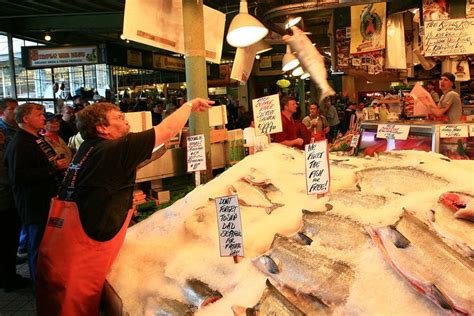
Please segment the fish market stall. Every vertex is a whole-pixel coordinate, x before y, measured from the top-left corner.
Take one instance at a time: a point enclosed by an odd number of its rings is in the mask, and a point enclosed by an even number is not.
[[[427,121],[402,121],[398,122],[385,123],[373,122],[361,122],[360,140],[357,152],[361,155],[367,155],[372,156],[376,153],[384,152],[392,150],[412,150],[431,151],[440,153],[452,159],[474,159],[474,123],[445,124],[437,122]],[[380,128],[389,125],[393,126],[399,130],[405,128],[409,130],[407,134],[404,138],[399,138],[394,135],[392,139],[384,135],[380,135]]]
[[[474,222],[473,198],[474,194],[474,163],[470,161],[455,161],[434,152],[400,151],[383,153],[371,158],[330,156],[331,192],[321,197],[306,194],[304,152],[272,143],[267,149],[244,159],[205,185],[201,185],[177,202],[129,229],[124,245],[107,278],[110,285],[107,294],[114,293],[119,313],[134,315],[168,313],[172,315],[244,315],[258,311],[262,314],[314,315],[325,314],[386,315],[442,315],[451,312],[472,314],[474,310]],[[238,194],[241,215],[244,256],[235,261],[230,257],[220,257],[215,198]]]

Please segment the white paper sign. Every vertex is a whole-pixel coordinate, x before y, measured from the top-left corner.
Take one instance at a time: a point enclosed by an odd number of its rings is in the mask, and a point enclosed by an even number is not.
[[[328,151],[328,144],[326,140],[305,145],[306,184],[307,190],[307,194],[320,194],[329,192],[330,182],[329,162]]]
[[[406,140],[408,136],[410,128],[410,126],[408,125],[383,124],[382,124],[378,124],[377,134],[377,138],[393,139],[400,140]]]
[[[282,123],[280,107],[280,103],[278,94],[276,94],[252,100],[253,111],[255,127],[256,127],[256,135],[260,135],[277,133],[283,131]]]
[[[360,135],[358,134],[356,134],[352,136],[350,147],[356,148],[359,142]]]
[[[474,124],[470,125],[469,126],[469,131],[470,137],[474,137]]]
[[[440,138],[461,137],[468,137],[469,130],[468,125],[441,125],[440,128]]]
[[[219,233],[220,253],[221,257],[228,256],[244,256],[241,217],[237,194],[216,198],[216,206],[218,226]]]
[[[460,55],[468,55],[474,53],[474,41],[473,37],[474,31],[474,19],[452,19],[448,20],[441,20],[425,21],[424,23],[425,31],[423,45],[425,52],[425,56],[437,56]]]
[[[187,137],[187,168],[188,172],[193,172],[197,171],[206,170],[205,142],[204,135],[195,135]]]
[[[127,0],[125,4],[123,33],[126,38],[136,42],[182,54],[185,54],[183,16],[182,0]],[[205,47],[206,53],[206,60],[215,63],[220,63],[222,51],[225,23],[225,14],[207,6],[203,6]]]
[[[244,84],[246,83],[251,74],[256,54],[256,45],[257,44],[242,48],[237,48],[231,73],[230,78],[238,81]]]

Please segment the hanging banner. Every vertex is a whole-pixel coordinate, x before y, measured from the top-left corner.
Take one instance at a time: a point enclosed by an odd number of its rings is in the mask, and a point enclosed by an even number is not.
[[[53,67],[68,66],[81,65],[94,64],[98,63],[98,46],[76,46],[74,47],[22,47],[22,53],[23,57],[27,56],[27,60],[23,59],[23,65],[27,68],[36,68]],[[28,53],[23,53],[25,51]]]
[[[384,49],[386,40],[386,2],[380,3],[371,3],[366,5],[352,6],[351,9],[351,35],[350,54],[356,54]]]
[[[425,56],[438,56],[461,55],[469,55],[474,54],[474,42],[473,38],[474,30],[474,19],[455,19],[449,20],[429,21],[424,23],[424,27],[423,46],[425,50]]]
[[[252,100],[253,111],[254,117],[254,123],[256,128],[255,133],[257,135],[261,135],[277,133],[283,131],[281,115],[279,95],[276,94]]]
[[[244,256],[242,230],[241,217],[237,194],[229,196],[219,197],[215,198],[216,205],[218,225],[219,234],[220,254],[221,257],[228,256]]]
[[[180,58],[176,58],[168,56],[156,54],[153,54],[153,68],[166,70],[177,71],[185,72],[185,60]]]
[[[123,34],[126,39],[178,53],[185,54],[184,39],[183,12],[181,0],[127,0],[125,4]],[[220,63],[224,35],[225,21],[225,14],[219,11],[203,5],[205,46],[206,54],[206,60],[215,63]]]
[[[448,6],[447,0],[423,0],[423,5],[422,3],[423,11],[423,19],[425,22],[428,21],[440,20],[445,19],[449,19]]]
[[[306,180],[307,194],[321,194],[329,192],[330,182],[329,161],[327,140],[325,140],[305,145],[305,160]]]

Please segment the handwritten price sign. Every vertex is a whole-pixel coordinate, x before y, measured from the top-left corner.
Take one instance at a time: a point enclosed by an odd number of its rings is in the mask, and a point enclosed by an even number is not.
[[[187,137],[187,168],[188,172],[194,172],[204,170],[206,170],[206,159],[205,150],[204,135],[195,135]]]
[[[468,125],[443,125],[441,126],[440,127],[440,138],[462,137],[468,137],[468,133],[469,133],[468,129]]]
[[[425,21],[425,33],[424,40],[425,56],[435,56],[458,55],[468,55],[474,53],[474,41],[473,37],[474,31],[474,19],[453,19],[449,20]]]
[[[406,140],[408,136],[410,128],[410,126],[406,125],[383,124],[382,124],[378,125],[377,133],[376,137],[379,138],[391,139],[402,140]]]
[[[221,257],[228,256],[244,256],[241,219],[240,209],[239,207],[237,195],[230,195],[232,196],[227,196],[216,198],[216,205],[218,225],[219,232],[220,252]]]
[[[474,137],[474,124],[470,124],[472,125],[469,125],[469,131],[470,137]]]
[[[359,134],[354,134],[352,137],[350,147],[356,148],[359,142],[360,136]]]
[[[320,194],[329,192],[330,182],[329,169],[328,148],[328,144],[326,140],[309,144],[305,146],[306,183],[307,189],[307,194]]]
[[[282,124],[280,108],[280,104],[278,94],[274,95],[268,96],[252,100],[253,111],[254,115],[254,120],[256,129],[255,131],[256,135],[260,135],[277,133],[283,131]]]

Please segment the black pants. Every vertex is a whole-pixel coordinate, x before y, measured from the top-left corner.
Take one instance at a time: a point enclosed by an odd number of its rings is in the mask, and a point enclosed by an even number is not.
[[[5,283],[11,282],[14,280],[16,273],[16,257],[21,227],[21,221],[15,207],[10,209],[0,211],[0,253],[1,257],[0,262],[0,283],[3,287]]]

